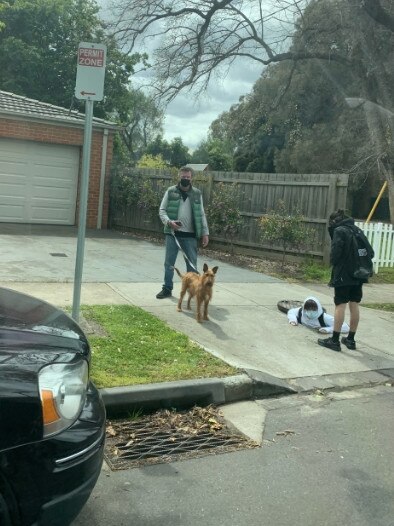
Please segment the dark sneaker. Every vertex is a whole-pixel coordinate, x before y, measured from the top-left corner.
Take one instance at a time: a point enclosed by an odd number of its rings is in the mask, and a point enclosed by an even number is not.
[[[350,340],[346,337],[342,337],[341,339],[341,343],[343,343],[348,349],[352,350],[356,350],[356,343],[354,340]]]
[[[173,296],[171,290],[165,287],[162,288],[162,289],[156,296],[157,299],[161,299]]]
[[[339,352],[341,351],[341,347],[339,341],[334,341],[331,336],[330,338],[322,339],[318,339],[318,344],[322,346],[330,349],[334,351]]]

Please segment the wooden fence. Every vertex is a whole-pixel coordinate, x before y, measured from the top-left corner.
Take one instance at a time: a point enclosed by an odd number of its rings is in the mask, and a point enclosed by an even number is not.
[[[380,267],[394,267],[394,232],[393,225],[379,222],[377,223],[367,223],[356,220],[355,224],[362,229],[368,240],[372,246],[375,253],[375,256],[373,260],[375,274],[376,272],[377,274]]]
[[[205,209],[209,212],[209,207],[213,193],[218,190],[219,183],[227,184],[236,183],[239,197],[239,208],[243,221],[243,227],[232,242],[236,250],[245,253],[268,252],[280,252],[280,247],[265,244],[261,241],[256,219],[276,208],[279,200],[283,201],[290,214],[301,213],[305,218],[306,225],[315,234],[311,237],[309,247],[303,252],[328,262],[330,241],[327,231],[327,217],[338,208],[346,208],[348,174],[274,174],[219,172],[205,172],[195,174],[194,185],[203,191]],[[118,229],[125,229],[159,233],[163,228],[158,216],[158,211],[150,212],[134,207],[123,209],[112,202],[110,213],[110,227]],[[127,176],[142,176],[150,180],[153,187],[167,187],[173,184],[173,175],[163,170],[137,169],[129,169]],[[222,243],[227,242],[211,230],[210,237],[213,242]],[[293,255],[300,255],[294,251]]]

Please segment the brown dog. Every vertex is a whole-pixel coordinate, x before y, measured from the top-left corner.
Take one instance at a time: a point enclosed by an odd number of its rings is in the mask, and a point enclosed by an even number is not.
[[[187,272],[183,276],[175,266],[174,268],[182,280],[182,286],[177,308],[178,313],[182,311],[182,302],[185,294],[188,290],[189,296],[187,303],[187,308],[191,310],[190,302],[195,295],[197,302],[196,318],[198,322],[202,322],[202,319],[209,320],[208,315],[208,305],[212,297],[212,292],[215,276],[218,270],[217,265],[211,269],[204,262],[202,275],[192,272]],[[201,305],[204,303],[203,317],[201,317]]]

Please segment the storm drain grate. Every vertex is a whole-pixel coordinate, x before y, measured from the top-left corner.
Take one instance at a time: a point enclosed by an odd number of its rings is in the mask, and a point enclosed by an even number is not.
[[[172,413],[167,410],[152,417],[143,418],[136,422],[131,422],[127,420],[108,422],[105,458],[109,466],[113,470],[125,469],[150,464],[166,463],[188,458],[192,458],[244,449],[259,447],[256,443],[243,436],[230,432],[220,420],[211,415],[205,423],[200,420],[198,415],[194,420],[189,413]],[[195,415],[198,408],[193,409]],[[162,418],[163,414],[169,418]]]
[[[50,253],[51,256],[56,257],[69,257],[64,253]]]

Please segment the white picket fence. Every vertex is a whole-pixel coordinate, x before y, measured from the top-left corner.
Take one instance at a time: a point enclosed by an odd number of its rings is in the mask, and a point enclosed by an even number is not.
[[[362,229],[368,240],[372,246],[375,253],[375,256],[373,260],[374,268],[374,272],[378,274],[378,269],[382,267],[394,267],[394,229],[392,224],[380,223],[367,223],[360,221],[356,221],[355,225]]]

